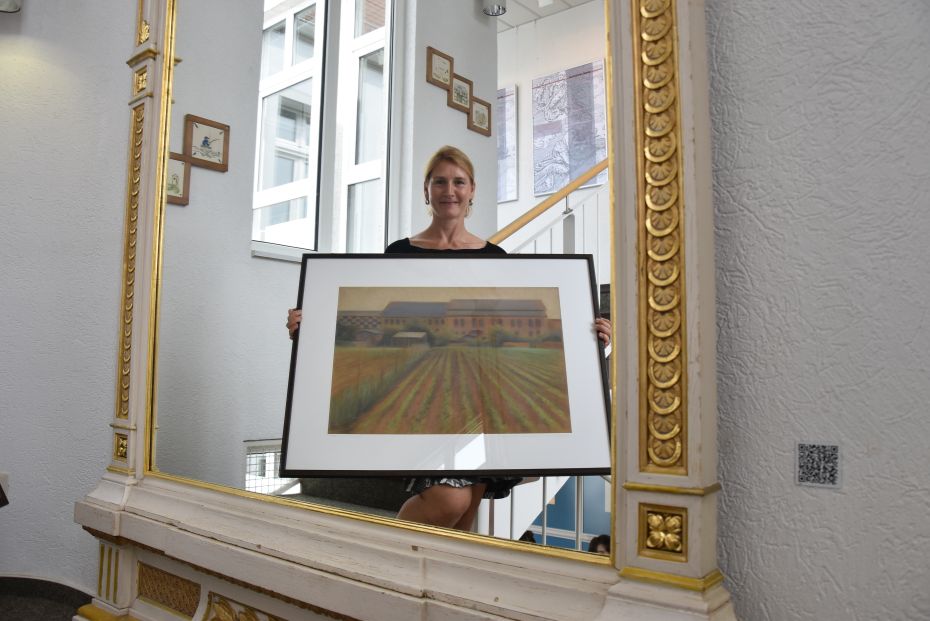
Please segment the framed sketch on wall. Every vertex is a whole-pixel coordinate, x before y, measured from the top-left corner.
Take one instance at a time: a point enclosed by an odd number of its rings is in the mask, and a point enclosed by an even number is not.
[[[470,114],[473,85],[472,81],[457,74],[453,74],[451,86],[448,93],[447,100],[447,105],[466,113]]]
[[[494,122],[497,142],[498,182],[497,199],[499,203],[516,200],[518,196],[518,158],[517,129],[516,86],[512,85],[498,90],[494,113]]]
[[[492,132],[491,128],[492,120],[492,109],[490,103],[476,97],[472,97],[471,104],[471,109],[468,117],[467,124],[468,129],[489,137]]]
[[[184,145],[184,156],[188,158],[192,165],[224,172],[228,171],[229,139],[230,129],[228,125],[200,117],[188,114],[185,118]]]
[[[591,257],[578,255],[444,256],[337,255],[304,254],[297,306],[303,306],[303,320],[293,344],[282,447],[282,477],[501,474],[528,476],[567,474],[607,474],[610,470],[607,376],[601,347],[592,327],[598,309]]]
[[[180,153],[170,152],[167,166],[166,199],[169,204],[174,204],[183,206],[189,204],[190,178],[190,162]]]
[[[427,81],[446,90],[450,89],[452,85],[453,66],[454,66],[452,57],[431,47],[427,47],[427,72],[426,77]]]
[[[538,78],[532,81],[534,194],[538,196],[555,192],[607,157],[607,132],[604,75],[604,64],[601,59],[593,62]],[[605,170],[584,187],[603,184],[608,178]]]

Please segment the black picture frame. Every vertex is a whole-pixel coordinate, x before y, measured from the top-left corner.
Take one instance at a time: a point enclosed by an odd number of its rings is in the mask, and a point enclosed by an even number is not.
[[[303,254],[297,304],[304,316],[292,346],[282,444],[281,477],[516,476],[596,475],[610,473],[610,406],[607,370],[602,346],[593,328],[599,305],[591,255],[455,255]]]

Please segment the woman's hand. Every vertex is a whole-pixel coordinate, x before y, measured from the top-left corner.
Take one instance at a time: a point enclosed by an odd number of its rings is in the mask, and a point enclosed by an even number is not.
[[[612,327],[610,321],[605,318],[597,318],[595,321],[595,328],[597,336],[606,346],[610,345],[612,334]]]
[[[300,322],[302,318],[302,311],[299,309],[288,309],[288,316],[286,325],[289,333],[290,339],[293,340],[299,327]]]

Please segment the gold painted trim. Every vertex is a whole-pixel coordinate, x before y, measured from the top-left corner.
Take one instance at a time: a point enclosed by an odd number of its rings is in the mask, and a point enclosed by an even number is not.
[[[148,337],[148,353],[146,376],[146,431],[143,449],[143,463],[146,470],[154,470],[154,462],[157,421],[157,368],[155,363],[157,348],[157,328],[160,304],[162,257],[164,238],[164,213],[166,206],[166,162],[168,155],[167,141],[170,134],[170,115],[172,99],[172,84],[175,65],[173,61],[175,48],[176,8],[175,0],[166,0],[166,14],[162,48],[164,52],[161,69],[158,134],[157,141],[155,199],[153,206],[153,222],[152,269],[150,283],[150,295]]]
[[[688,474],[687,374],[686,357],[684,262],[682,151],[678,72],[678,31],[674,0],[632,0],[632,22],[634,53],[634,106],[636,122],[636,149],[638,233],[637,248],[638,276],[640,396],[639,417],[639,469],[643,472],[683,475]]]
[[[630,491],[635,491],[661,493],[684,495],[703,496],[720,491],[722,486],[719,482],[713,484],[705,487],[685,487],[658,485],[630,482],[624,482],[623,488]]]
[[[102,598],[103,594],[103,573],[105,550],[105,545],[102,541],[99,545],[98,574],[97,596]]]
[[[207,606],[201,621],[220,621],[238,619],[253,621],[286,621],[281,618],[238,601],[211,591],[207,597]],[[236,610],[237,606],[240,610]]]
[[[107,600],[111,600],[111,588],[113,568],[113,548],[108,546],[107,549],[106,560],[107,564],[106,573],[105,598]]]
[[[614,115],[618,113],[616,90],[613,80],[614,62],[614,51],[611,46],[613,17],[615,11],[619,10],[614,1],[604,0],[605,46],[605,77],[607,129],[607,159],[609,202],[609,229],[612,234],[610,238],[610,315],[612,319],[619,317],[617,304],[618,294],[617,257],[615,239],[617,228],[617,219],[616,212],[619,205],[616,192],[617,168],[615,141]],[[617,448],[620,444],[618,419],[619,399],[611,399],[610,406],[611,435],[610,442],[611,475],[609,483],[611,516],[618,516],[617,493],[615,485],[617,469]],[[610,356],[608,360],[609,366],[609,382],[611,394],[618,395],[617,382],[619,371],[618,356]],[[617,520],[610,519],[610,533],[611,541],[617,541]],[[610,565],[615,566],[618,545],[612,545],[609,554]]]
[[[724,575],[717,568],[702,578],[694,578],[629,566],[621,569],[619,573],[622,578],[685,589],[698,592],[705,592],[724,581]]]
[[[107,471],[123,475],[131,476],[135,474],[135,470],[132,468],[119,467],[111,465],[106,467]]]
[[[77,615],[91,621],[138,621],[137,618],[130,615],[114,615],[98,607],[91,603],[80,607],[77,611]]]
[[[133,67],[142,62],[151,59],[157,58],[159,52],[154,47],[150,47],[141,51],[134,55],[127,61],[127,65]]]
[[[143,67],[134,73],[134,94],[138,94],[147,89],[148,82],[148,67]]]
[[[133,308],[135,278],[139,201],[141,186],[141,167],[144,132],[145,103],[133,107],[131,115],[129,169],[129,180],[126,203],[126,214],[123,261],[123,276],[121,288],[121,314],[116,403],[115,418],[120,419],[129,419],[129,393],[131,377],[131,359]]]
[[[114,433],[114,442],[113,459],[120,461],[128,461],[128,435],[120,433]]]
[[[639,556],[662,560],[687,563],[688,553],[688,508],[654,504],[640,503],[638,513],[638,523],[637,552]]]
[[[137,16],[136,39],[136,44],[141,45],[148,41],[150,34],[150,25],[144,18],[144,0],[138,0],[137,5]]]

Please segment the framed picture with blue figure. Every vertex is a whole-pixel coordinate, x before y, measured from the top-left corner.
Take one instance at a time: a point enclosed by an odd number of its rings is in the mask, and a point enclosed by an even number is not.
[[[226,172],[228,168],[230,126],[225,124],[194,115],[189,114],[185,116],[184,135],[184,155],[192,165],[222,172]]]

